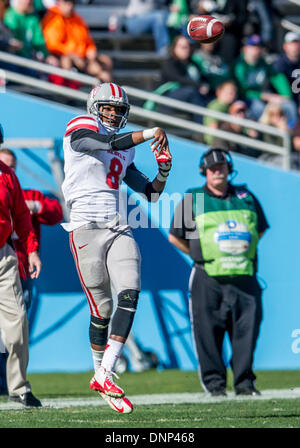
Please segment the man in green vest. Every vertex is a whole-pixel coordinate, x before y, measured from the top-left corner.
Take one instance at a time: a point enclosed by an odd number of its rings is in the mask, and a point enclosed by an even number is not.
[[[262,290],[256,278],[257,264],[257,245],[260,238],[269,226],[261,206],[253,194],[243,185],[232,185],[227,177],[233,172],[233,163],[229,153],[219,148],[210,148],[200,159],[200,173],[206,177],[206,185],[188,190],[180,204],[176,208],[169,235],[169,241],[184,253],[189,254],[194,262],[189,284],[191,323],[199,364],[199,372],[203,388],[213,396],[226,396],[226,367],[222,356],[224,336],[227,331],[231,342],[232,350],[231,364],[233,372],[236,395],[260,395],[259,391],[255,389],[254,382],[256,378],[252,369],[254,352],[262,318]]]

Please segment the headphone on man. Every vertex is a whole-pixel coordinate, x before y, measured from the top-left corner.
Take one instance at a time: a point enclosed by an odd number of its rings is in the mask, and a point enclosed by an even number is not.
[[[206,170],[210,160],[217,164],[218,163],[222,163],[226,162],[228,167],[228,174],[232,174],[234,170],[232,157],[228,151],[220,148],[211,148],[203,154],[200,159],[199,170],[200,170],[200,174],[204,176],[206,175]]]

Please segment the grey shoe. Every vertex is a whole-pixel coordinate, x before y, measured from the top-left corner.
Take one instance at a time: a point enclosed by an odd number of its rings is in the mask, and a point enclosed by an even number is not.
[[[26,393],[18,395],[19,396],[10,396],[9,399],[14,402],[17,402],[22,404],[26,407],[42,407],[42,405],[39,399],[36,398],[32,393],[33,392],[26,392]]]
[[[262,393],[253,387],[246,387],[244,388],[236,389],[236,395],[256,396],[260,396],[261,394]]]
[[[226,392],[224,388],[220,387],[221,388],[216,388],[210,391],[211,396],[214,397],[227,396]]]

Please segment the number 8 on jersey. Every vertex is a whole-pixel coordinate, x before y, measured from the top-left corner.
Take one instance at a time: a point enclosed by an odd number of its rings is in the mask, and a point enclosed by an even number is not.
[[[107,173],[106,182],[109,187],[113,189],[118,189],[119,187],[120,176],[122,172],[123,168],[121,161],[117,158],[116,157],[111,160],[109,168],[109,172]]]

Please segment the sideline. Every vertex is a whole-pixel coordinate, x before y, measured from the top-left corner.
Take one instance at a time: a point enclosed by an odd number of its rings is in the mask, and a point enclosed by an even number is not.
[[[295,399],[300,398],[300,388],[295,388],[293,389],[281,389],[263,390],[261,396],[235,396],[234,392],[228,392],[226,397],[212,397],[208,394],[204,393],[188,393],[166,394],[156,394],[128,396],[134,406],[145,405],[174,404],[191,404],[208,403],[232,401],[259,400],[258,401],[276,399]],[[100,397],[94,397],[92,398],[64,398],[42,399],[41,401],[44,408],[62,409],[65,408],[73,407],[108,406]],[[24,409],[23,404],[9,402],[0,402],[0,410],[17,410]]]

